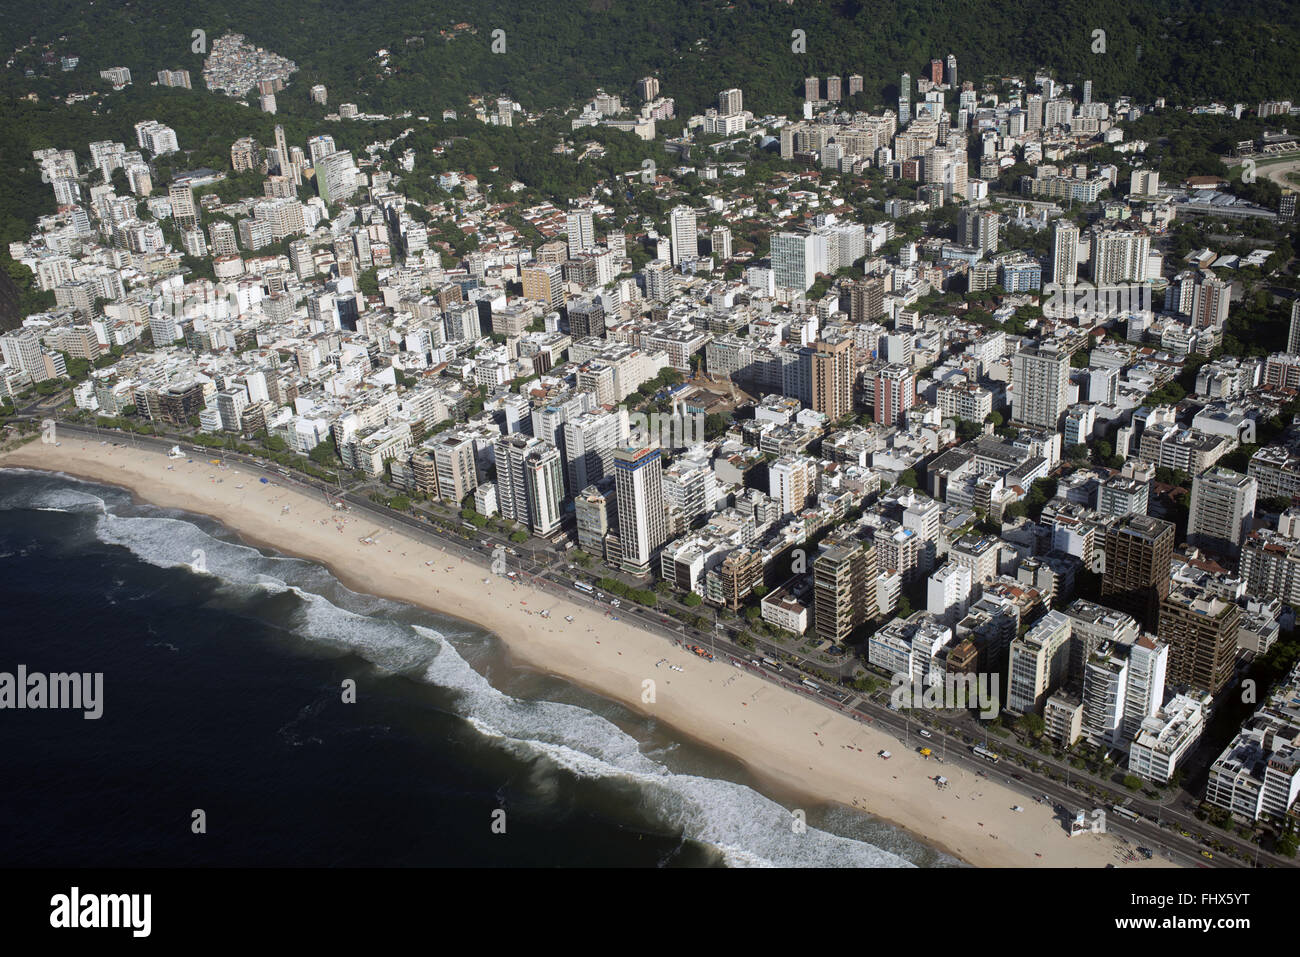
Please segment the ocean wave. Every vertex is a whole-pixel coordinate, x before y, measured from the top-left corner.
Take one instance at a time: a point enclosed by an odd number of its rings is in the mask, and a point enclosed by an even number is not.
[[[311,641],[356,654],[382,670],[406,675],[458,694],[457,712],[484,738],[544,771],[538,791],[546,793],[545,776],[561,771],[574,777],[631,786],[644,810],[693,841],[715,847],[729,866],[907,867],[911,862],[876,845],[808,826],[797,834],[792,811],[737,782],[674,772],[642,751],[639,741],[602,716],[578,705],[515,698],[495,688],[463,657],[444,631],[392,618],[403,606],[378,598],[361,602],[362,613],[335,602],[355,597],[321,567],[299,559],[268,555],[254,548],[217,538],[187,519],[159,515],[123,516],[106,511],[96,519],[96,533],[103,541],[125,547],[142,560],[161,567],[196,567],[196,554],[202,554],[202,571],[218,579],[219,588],[256,589],[275,594],[291,592],[300,599],[291,616],[291,630]],[[311,705],[280,730],[284,739],[295,746],[313,740],[298,727],[310,717]]]
[[[539,756],[576,777],[626,780],[639,786],[658,816],[691,839],[717,847],[731,866],[827,866],[850,867],[912,866],[905,859],[874,846],[810,827],[797,834],[793,812],[743,785],[721,779],[675,773],[642,752],[638,741],[605,718],[577,706],[545,701],[521,701],[498,690],[469,665],[439,632],[416,625],[414,630],[438,645],[439,651],[426,676],[431,683],[463,692],[469,721],[480,733],[522,756]]]
[[[45,483],[20,483],[0,496],[0,511],[23,509],[50,512],[77,513],[107,513],[108,502],[100,495],[64,484],[63,479],[71,481],[72,477],[59,476],[60,484],[55,487]],[[49,478],[51,474],[19,469],[5,469],[0,472],[27,474]]]

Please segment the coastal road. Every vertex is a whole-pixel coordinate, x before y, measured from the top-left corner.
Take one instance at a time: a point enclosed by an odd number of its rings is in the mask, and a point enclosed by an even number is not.
[[[618,609],[574,587],[559,556],[545,563],[521,556],[507,558],[507,566],[544,591],[569,601],[586,602],[608,614],[630,621],[680,645],[699,644],[724,663],[728,661],[847,715],[892,733],[909,749],[914,740],[913,722],[905,712],[896,712],[841,688],[807,687],[808,676],[787,661],[779,674],[754,661],[760,654],[735,644],[726,633],[705,637],[676,622],[630,601]],[[237,464],[252,474],[312,494],[320,494],[329,502],[341,501],[382,528],[406,534],[488,567],[496,546],[510,547],[482,529],[474,532],[493,544],[467,543],[438,529],[430,521],[380,506],[355,491],[333,487],[239,453],[196,448],[172,437],[143,436],[60,422],[57,429],[93,441],[110,441],[147,448],[164,455],[174,444],[194,458],[222,458],[229,464]],[[1171,823],[1175,829],[1165,830],[1148,820],[1133,822],[1107,812],[1107,829],[1135,838],[1142,845],[1168,854],[1176,862],[1191,866],[1241,866],[1220,853],[1208,861],[1200,855],[1201,844],[1178,833],[1178,827],[1195,833],[1205,828],[1191,816],[1136,799],[1133,809]],[[930,727],[932,737],[925,742],[948,760],[990,778],[999,778],[1031,800],[1043,794],[1072,812],[1088,800],[1072,789],[1022,768],[989,764],[969,753],[969,746],[945,730]],[[1215,832],[1216,839],[1250,857],[1257,849],[1222,832]],[[1041,763],[1057,763],[1009,744],[996,745],[1002,754],[1021,753]],[[1260,851],[1257,859],[1278,866],[1295,866],[1291,862]]]

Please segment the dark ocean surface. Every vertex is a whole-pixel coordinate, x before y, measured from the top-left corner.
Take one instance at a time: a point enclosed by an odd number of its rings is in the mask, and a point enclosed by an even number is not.
[[[320,565],[250,547],[211,519],[133,503],[121,490],[42,473],[0,469],[0,672],[103,672],[103,717],[93,721],[72,710],[0,710],[0,746],[5,773],[0,795],[0,864],[10,866],[949,866],[956,863],[891,826],[848,809],[809,807],[806,834],[790,827],[794,799],[761,787],[738,763],[581,688],[508,665],[500,639],[463,622],[350,591]],[[204,811],[207,833],[192,833],[195,809]],[[356,703],[343,703],[345,680],[356,682]]]

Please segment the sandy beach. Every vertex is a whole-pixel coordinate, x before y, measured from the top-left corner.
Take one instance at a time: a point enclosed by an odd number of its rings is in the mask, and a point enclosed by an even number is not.
[[[516,664],[570,680],[731,755],[787,793],[867,811],[911,831],[925,842],[976,866],[1134,867],[1170,866],[1166,860],[1124,864],[1117,859],[1118,837],[1108,833],[1069,838],[1047,808],[995,781],[949,763],[936,766],[902,747],[897,739],[720,660],[709,662],[584,604],[490,574],[485,567],[376,525],[366,516],[332,509],[321,500],[273,482],[264,485],[237,465],[222,469],[203,458],[172,460],[157,452],[72,438],[64,433],[58,446],[33,442],[0,456],[0,465],[57,471],[127,488],[145,502],[211,515],[252,542],[323,563],[352,589],[408,602],[469,621],[501,636]],[[654,681],[654,703],[643,703],[643,681]],[[941,790],[932,779],[941,772],[950,784]],[[882,748],[894,752],[890,761],[877,756]]]

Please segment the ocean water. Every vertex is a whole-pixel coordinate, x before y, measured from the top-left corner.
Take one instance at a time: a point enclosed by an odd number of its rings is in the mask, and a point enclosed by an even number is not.
[[[792,798],[771,792],[735,761],[581,688],[509,665],[499,638],[458,620],[348,590],[321,565],[252,547],[211,519],[133,502],[123,491],[65,477],[21,470],[0,470],[0,672],[103,672],[103,717],[86,721],[78,711],[0,710],[0,747],[6,774],[0,793],[0,866],[952,866],[957,863],[880,820],[849,809],[806,807],[809,829],[799,834],[791,827]],[[356,703],[343,702],[343,683],[356,683]],[[206,833],[191,830],[196,809],[205,817]]]

